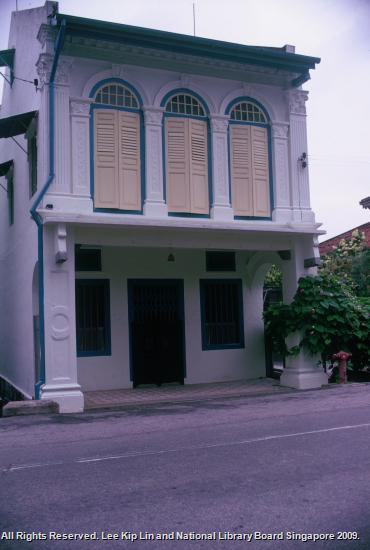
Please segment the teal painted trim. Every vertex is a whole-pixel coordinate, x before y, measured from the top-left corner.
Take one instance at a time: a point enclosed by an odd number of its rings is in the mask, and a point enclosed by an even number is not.
[[[186,94],[192,96],[197,99],[204,109],[207,115],[209,116],[210,112],[209,108],[205,100],[196,92],[190,89],[186,88],[177,88],[170,91],[162,98],[161,103],[161,107],[165,107],[170,98],[180,94]],[[200,118],[204,119],[206,117],[202,117],[194,115],[187,115],[179,113],[165,113],[166,114],[171,114],[177,116],[195,118]]]
[[[105,349],[101,351],[96,351],[92,350],[88,352],[80,351],[78,350],[77,331],[77,318],[76,321],[76,343],[77,357],[111,356],[111,326],[110,303],[110,279],[79,279],[75,279],[76,296],[77,296],[78,288],[84,286],[93,286],[98,284],[103,287],[104,312],[105,334],[106,332],[105,345]],[[76,306],[76,316],[78,315]]]
[[[140,172],[141,176],[140,180],[141,196],[141,210],[127,210],[104,208],[97,208],[93,207],[93,212],[106,212],[126,214],[143,214],[143,207],[146,197],[146,190],[145,186],[146,174],[145,134],[144,118],[142,110],[135,108],[120,107],[96,103],[92,103],[90,107],[89,133],[90,137],[90,194],[94,205],[94,109],[107,109],[138,113],[140,118]],[[106,82],[112,82],[112,79],[107,79]],[[140,94],[137,98],[141,101]]]
[[[241,349],[245,347],[244,334],[243,298],[242,280],[237,278],[225,279],[219,279],[210,278],[206,279],[200,279],[199,283],[200,295],[201,323],[202,345],[202,351],[216,350]],[[233,284],[237,287],[238,317],[239,337],[239,342],[230,344],[207,344],[207,337],[205,327],[206,314],[205,305],[205,288],[209,283],[220,284],[226,283]]]
[[[271,221],[272,217],[273,216],[268,217],[250,216],[234,216],[234,220],[260,220]]]
[[[89,98],[93,98],[98,90],[100,88],[105,85],[110,84],[121,84],[127,88],[131,91],[137,100],[139,104],[139,108],[143,106],[142,98],[140,94],[135,87],[128,82],[120,78],[113,77],[111,78],[107,78],[100,81],[94,85],[89,94]],[[111,106],[114,108],[119,108],[119,106]],[[106,105],[104,104],[97,104],[100,105]]]
[[[207,214],[201,214],[185,212],[170,212],[169,211],[168,216],[173,217],[196,218],[200,218],[209,219],[211,215]]]
[[[268,123],[271,123],[271,118],[267,110],[264,105],[257,100],[249,96],[240,96],[233,99],[227,106],[225,110],[225,115],[230,115],[231,111],[235,105],[241,102],[248,102],[253,103],[262,110],[265,115],[267,119]],[[246,121],[239,121],[230,119],[230,123],[254,124],[261,125],[264,123],[258,123]]]
[[[32,205],[30,210],[31,216],[37,225],[38,231],[38,265],[39,287],[39,314],[40,336],[40,375],[39,379],[35,384],[35,398],[40,400],[40,391],[42,386],[45,382],[45,324],[44,269],[43,265],[44,259],[43,234],[43,226],[41,217],[37,211],[38,207],[55,177],[55,92],[54,81],[58,62],[65,36],[66,24],[65,20],[62,20],[55,44],[54,49],[54,55],[51,73],[49,83],[49,175],[37,198]]]
[[[56,17],[58,22],[64,19],[68,22],[68,34],[72,36],[85,36],[100,40],[105,40],[144,47],[153,48],[192,55],[207,57],[246,64],[274,67],[293,72],[304,73],[320,62],[320,58],[290,53],[281,48],[254,46],[244,45],[174,33],[84,18],[57,13]]]

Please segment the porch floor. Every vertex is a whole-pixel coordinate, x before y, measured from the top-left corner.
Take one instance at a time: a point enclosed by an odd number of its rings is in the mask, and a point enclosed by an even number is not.
[[[264,394],[284,393],[294,391],[292,389],[280,386],[278,380],[267,378],[252,380],[243,380],[217,383],[180,385],[176,384],[164,384],[160,387],[151,385],[143,386],[133,389],[123,389],[100,391],[90,391],[84,392],[85,404],[85,410],[117,408],[136,405],[141,405],[157,403],[164,403],[206,400],[224,397],[250,396]]]

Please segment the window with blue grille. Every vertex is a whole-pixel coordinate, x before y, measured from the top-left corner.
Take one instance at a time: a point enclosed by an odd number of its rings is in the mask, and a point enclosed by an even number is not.
[[[202,348],[205,350],[215,349],[236,348],[244,347],[243,310],[242,284],[240,279],[202,279],[200,283],[201,315],[202,327]]]
[[[76,332],[77,354],[79,356],[111,355],[110,339],[110,301],[109,280],[105,279],[76,279]]]

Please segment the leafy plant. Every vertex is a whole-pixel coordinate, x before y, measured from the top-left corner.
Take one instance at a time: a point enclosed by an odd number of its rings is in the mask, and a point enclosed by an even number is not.
[[[298,288],[292,303],[288,305],[282,303],[271,305],[264,314],[266,331],[270,335],[273,345],[278,352],[285,354],[295,354],[302,348],[312,355],[320,353],[324,360],[340,350],[350,351],[352,355],[352,362],[356,369],[366,365],[370,359],[370,307],[359,300],[349,286],[334,274],[322,272],[317,277],[304,277],[299,280]],[[299,331],[301,338],[298,347],[288,349],[285,342],[286,336]]]

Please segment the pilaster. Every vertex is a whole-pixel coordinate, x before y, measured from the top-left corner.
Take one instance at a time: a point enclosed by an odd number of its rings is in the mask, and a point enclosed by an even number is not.
[[[272,126],[272,148],[273,152],[274,186],[274,208],[272,216],[273,221],[284,223],[290,222],[292,218],[290,202],[291,202],[290,192],[289,161],[288,141],[289,135],[289,127],[288,123],[282,122],[274,122]]]
[[[145,199],[143,210],[145,216],[159,218],[167,216],[168,211],[164,196],[164,189],[162,139],[163,115],[163,108],[144,106],[145,141],[146,163],[146,168]]]
[[[90,135],[89,131],[90,115],[90,106],[94,99],[88,98],[70,98],[70,105],[71,127],[71,150],[72,172],[72,191],[74,196],[87,197],[91,197],[90,188]]]
[[[45,383],[41,388],[41,399],[51,399],[59,403],[61,412],[82,412],[84,405],[84,398],[77,380],[76,335],[75,324],[75,281],[74,258],[74,240],[70,229],[63,224],[44,225],[44,307],[45,329]]]
[[[310,207],[308,167],[303,165],[300,159],[303,153],[307,153],[306,111],[305,104],[308,98],[308,92],[301,90],[288,90],[287,97],[289,108],[290,138],[289,146],[290,158],[290,165],[291,195],[293,214],[293,221],[314,222],[314,215]]]
[[[212,153],[212,171],[213,185],[212,189],[213,193],[213,203],[211,209],[211,217],[220,220],[233,220],[233,211],[230,202],[230,193],[228,148],[228,135],[229,117],[224,115],[211,115],[211,131]]]

